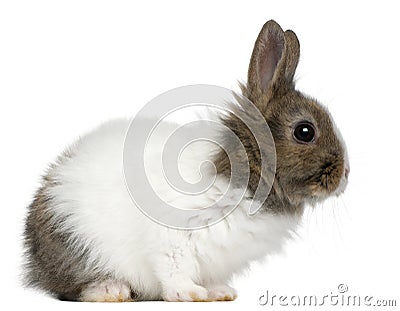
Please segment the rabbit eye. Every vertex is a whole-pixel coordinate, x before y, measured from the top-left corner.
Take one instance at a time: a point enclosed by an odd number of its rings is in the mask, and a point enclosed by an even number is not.
[[[314,142],[315,138],[315,134],[316,132],[314,127],[311,123],[307,122],[302,122],[298,124],[297,124],[294,130],[293,135],[296,141],[300,143],[310,143]]]

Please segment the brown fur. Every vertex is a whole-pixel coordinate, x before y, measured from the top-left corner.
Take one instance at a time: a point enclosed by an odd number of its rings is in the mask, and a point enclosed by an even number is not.
[[[293,79],[300,55],[300,46],[295,33],[289,30],[284,32],[276,22],[268,21],[263,27],[256,41],[250,62],[247,85],[241,85],[243,95],[252,101],[262,114],[270,128],[273,137],[276,150],[277,162],[275,178],[270,194],[264,205],[264,209],[278,213],[301,213],[305,202],[313,202],[331,194],[338,186],[344,170],[344,150],[335,134],[332,122],[327,111],[314,100],[295,90]],[[223,123],[236,134],[245,148],[249,162],[250,172],[249,189],[254,193],[259,183],[263,184],[267,182],[265,178],[260,178],[261,165],[260,154],[265,151],[263,146],[259,148],[254,137],[246,125],[233,114],[222,118]],[[307,144],[300,144],[294,140],[292,133],[296,124],[301,121],[307,121],[313,124],[317,131],[317,138],[315,143]],[[230,176],[230,162],[225,152],[220,152],[215,159],[215,164],[219,173]],[[239,149],[235,141],[225,141],[226,151],[234,153]],[[246,155],[237,154],[236,159],[240,161],[245,161]],[[245,110],[243,103],[239,102]]]

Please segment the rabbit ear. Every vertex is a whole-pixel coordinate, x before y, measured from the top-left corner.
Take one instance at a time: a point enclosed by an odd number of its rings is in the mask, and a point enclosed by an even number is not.
[[[289,30],[285,32],[282,29],[274,20],[269,20],[263,27],[255,43],[254,49],[251,57],[248,75],[248,88],[251,94],[257,94],[261,93],[269,96],[273,96],[277,92],[281,90],[286,90],[294,87],[293,79],[299,59],[300,49],[299,42],[294,32]]]

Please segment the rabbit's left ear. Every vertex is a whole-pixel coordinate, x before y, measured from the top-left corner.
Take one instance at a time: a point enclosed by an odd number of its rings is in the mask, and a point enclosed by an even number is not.
[[[254,49],[251,57],[248,75],[248,87],[250,94],[254,93],[259,94],[260,92],[271,97],[278,93],[294,87],[293,79],[300,55],[300,47],[299,42],[294,32],[290,30],[284,32],[280,26],[275,21],[270,20],[263,26],[255,43]]]

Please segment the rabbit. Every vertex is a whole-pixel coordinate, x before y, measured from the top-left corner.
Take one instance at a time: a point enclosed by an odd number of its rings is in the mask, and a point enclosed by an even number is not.
[[[214,163],[216,174],[215,184],[204,194],[206,199],[215,200],[221,195],[220,188],[229,183],[230,169],[228,152],[240,157],[236,152],[238,143],[242,143],[246,151],[249,165],[249,181],[243,197],[235,209],[220,222],[198,230],[181,230],[159,225],[135,207],[124,180],[122,168],[122,156],[125,136],[130,123],[128,119],[114,120],[101,125],[67,148],[48,169],[27,213],[24,232],[25,264],[25,280],[27,285],[44,291],[61,300],[100,302],[116,302],[154,300],[177,301],[231,301],[237,297],[237,291],[229,285],[233,276],[247,269],[252,262],[259,261],[272,254],[281,252],[286,242],[294,237],[301,223],[305,205],[314,205],[331,196],[341,195],[346,188],[350,168],[345,143],[328,110],[315,100],[295,89],[294,75],[299,60],[300,46],[295,33],[290,30],[284,31],[275,21],[271,20],[264,24],[256,40],[249,67],[247,84],[241,84],[242,95],[252,102],[261,113],[270,129],[276,149],[276,170],[268,197],[256,214],[248,215],[248,207],[258,183],[263,178],[260,173],[260,149],[246,126],[233,114],[220,115],[221,122],[233,132],[239,140],[225,139],[226,151],[212,152],[204,146],[187,153],[184,168],[193,165],[195,157],[201,153]],[[192,200],[184,200],[181,205],[187,208],[200,204]]]

